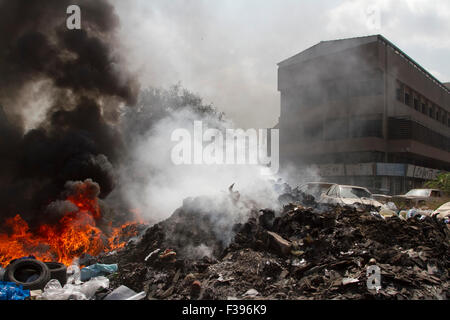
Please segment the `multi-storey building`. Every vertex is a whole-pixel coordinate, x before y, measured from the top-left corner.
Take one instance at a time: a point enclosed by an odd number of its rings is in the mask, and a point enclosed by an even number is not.
[[[322,42],[278,64],[278,89],[281,94],[281,107],[278,127],[280,131],[280,159],[282,168],[289,163],[304,171],[306,176],[315,170],[323,179],[333,182],[365,186],[376,192],[401,193],[411,188],[421,186],[423,182],[436,176],[440,170],[450,171],[450,85],[442,83],[397,47],[381,35]]]

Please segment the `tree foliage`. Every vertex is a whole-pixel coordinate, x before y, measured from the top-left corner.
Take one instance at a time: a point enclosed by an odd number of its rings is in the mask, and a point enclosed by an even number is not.
[[[128,108],[122,113],[121,120],[122,130],[126,137],[129,135],[135,136],[144,134],[156,124],[160,120],[186,109],[191,110],[193,114],[198,115],[199,120],[205,117],[210,117],[221,121],[224,117],[224,113],[220,112],[211,104],[204,103],[203,99],[198,95],[184,88],[180,84],[176,84],[167,89],[150,87],[141,91],[136,105]]]
[[[440,173],[436,178],[436,179],[429,181],[425,183],[425,186],[429,188],[434,188],[439,189],[449,194],[450,194],[450,173],[448,172],[443,172],[445,173]]]

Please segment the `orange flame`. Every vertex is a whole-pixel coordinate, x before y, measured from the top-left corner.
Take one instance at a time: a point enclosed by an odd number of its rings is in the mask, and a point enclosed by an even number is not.
[[[79,195],[67,198],[78,207],[79,211],[67,213],[54,225],[43,224],[37,230],[32,232],[26,222],[18,215],[5,221],[5,226],[11,230],[11,234],[0,234],[0,265],[5,266],[13,259],[31,255],[42,261],[57,261],[69,266],[74,259],[85,253],[95,256],[101,253],[119,249],[125,246],[127,240],[138,234],[136,227],[140,222],[128,222],[119,227],[113,228],[107,237],[96,225],[96,221],[100,216],[100,210],[97,199],[87,199]]]

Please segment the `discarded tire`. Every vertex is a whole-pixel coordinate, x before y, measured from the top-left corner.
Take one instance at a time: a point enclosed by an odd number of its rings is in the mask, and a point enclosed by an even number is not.
[[[48,267],[43,262],[33,259],[20,259],[22,260],[17,260],[10,264],[6,269],[4,277],[6,281],[10,281],[23,286],[24,289],[36,290],[37,289],[43,289],[47,283],[50,279],[50,271]]]
[[[47,266],[50,271],[50,278],[58,280],[63,287],[66,284],[67,280],[67,268],[64,264],[57,262],[45,262],[46,267]]]

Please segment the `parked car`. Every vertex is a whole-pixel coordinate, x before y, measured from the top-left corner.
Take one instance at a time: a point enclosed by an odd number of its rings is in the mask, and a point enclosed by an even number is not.
[[[412,189],[405,194],[403,195],[399,195],[393,196],[393,199],[398,200],[404,200],[408,204],[414,206],[418,206],[424,204],[425,204],[426,201],[431,200],[436,200],[443,197],[444,193],[440,190],[436,189]]]
[[[357,186],[341,185],[335,184],[330,187],[326,193],[322,194],[319,201],[321,203],[328,204],[351,205],[359,205],[372,206],[378,208],[382,208],[383,204],[373,198],[372,194],[366,188]]]

